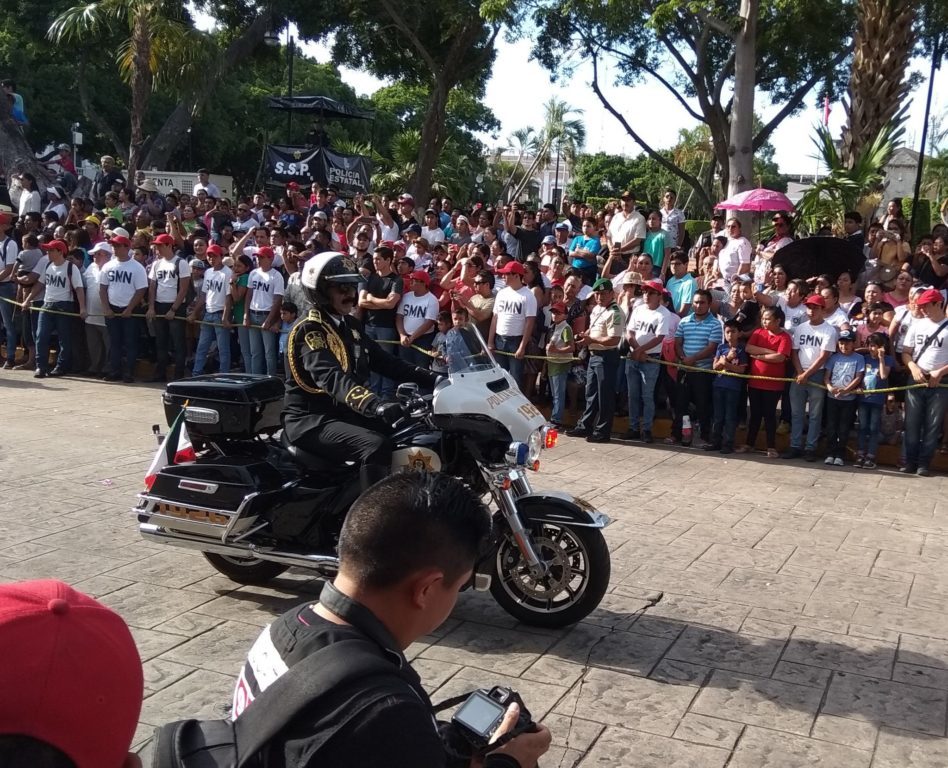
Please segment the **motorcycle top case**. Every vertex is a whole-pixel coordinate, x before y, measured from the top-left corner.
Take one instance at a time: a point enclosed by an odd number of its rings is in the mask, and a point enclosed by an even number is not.
[[[167,421],[170,426],[183,406],[201,410],[190,417],[186,411],[185,419],[189,436],[210,439],[250,440],[257,434],[277,432],[281,427],[280,416],[283,408],[284,386],[282,379],[269,376],[233,373],[205,375],[169,383],[162,396]]]

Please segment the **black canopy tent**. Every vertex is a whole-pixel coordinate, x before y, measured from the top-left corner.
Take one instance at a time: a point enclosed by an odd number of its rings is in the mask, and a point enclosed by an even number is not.
[[[306,145],[266,145],[264,158],[267,166],[267,174],[272,181],[282,184],[292,181],[305,185],[314,181],[337,186],[345,197],[360,192],[367,192],[372,171],[370,158],[359,155],[344,155],[331,151],[322,123],[327,119],[353,119],[375,121],[375,112],[371,110],[362,110],[323,95],[282,96],[268,97],[268,105],[271,109],[312,115],[316,116],[316,125],[311,133],[316,136],[316,140]]]
[[[272,109],[318,115],[322,119],[329,118],[375,120],[375,112],[371,110],[361,110],[328,97],[319,95],[280,97],[268,97],[268,106]]]

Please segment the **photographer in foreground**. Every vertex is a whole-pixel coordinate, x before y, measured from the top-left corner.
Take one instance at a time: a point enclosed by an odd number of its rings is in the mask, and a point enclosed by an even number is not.
[[[456,479],[444,475],[411,472],[390,476],[368,489],[349,511],[339,539],[340,570],[333,582],[325,585],[318,602],[306,604],[287,612],[264,630],[250,651],[235,690],[233,716],[240,716],[261,693],[294,665],[336,643],[357,640],[390,664],[365,675],[351,675],[286,725],[264,751],[267,766],[293,768],[358,766],[362,768],[440,768],[449,762],[429,699],[402,652],[413,642],[434,630],[450,615],[462,586],[471,579],[475,563],[490,533],[490,514],[472,491]],[[549,747],[552,736],[544,726],[535,726],[470,764],[493,768],[532,768]],[[492,738],[512,729],[520,716],[516,703],[508,709]],[[359,654],[342,655],[347,665]]]

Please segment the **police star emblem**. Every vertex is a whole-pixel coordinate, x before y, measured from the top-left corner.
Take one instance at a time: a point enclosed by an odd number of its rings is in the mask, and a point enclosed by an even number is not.
[[[433,471],[432,461],[431,456],[421,450],[409,451],[406,464],[407,470],[424,471]]]

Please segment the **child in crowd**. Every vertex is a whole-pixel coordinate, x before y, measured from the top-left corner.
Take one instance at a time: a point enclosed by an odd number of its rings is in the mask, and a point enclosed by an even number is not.
[[[888,325],[885,321],[885,313],[892,310],[892,306],[884,302],[874,302],[864,309],[866,321],[856,327],[857,344],[856,351],[865,356],[868,352],[868,339],[872,334],[883,333],[887,335]]]
[[[437,332],[432,342],[432,351],[436,355],[432,358],[431,365],[432,372],[444,375],[449,373],[447,346],[447,335],[451,329],[453,324],[453,314],[449,311],[445,310],[438,313],[436,320]],[[462,311],[466,312],[462,307]]]
[[[712,388],[713,414],[711,433],[711,440],[702,446],[706,450],[715,450],[728,453],[733,451],[742,381],[739,377],[720,375],[714,377]],[[718,345],[713,362],[713,370],[742,374],[746,373],[749,363],[749,358],[740,339],[741,333],[740,322],[734,318],[724,323],[724,342]]]
[[[575,349],[575,345],[572,328],[566,318],[567,308],[564,302],[556,302],[551,307],[552,328],[546,348],[547,362],[547,369],[553,401],[551,423],[558,427],[563,425],[566,396],[566,386],[570,371],[573,365],[572,359]]]
[[[279,353],[281,356],[285,355],[288,337],[290,331],[296,322],[298,315],[298,307],[292,302],[284,302],[281,306],[280,316],[281,322],[279,345]]]
[[[827,455],[824,463],[828,465],[844,466],[844,455],[849,433],[853,426],[857,405],[856,392],[862,385],[867,360],[862,355],[855,352],[855,333],[849,329],[839,331],[838,340],[838,351],[831,356],[825,366],[824,383],[827,389],[826,414]]]
[[[877,467],[875,460],[881,433],[882,417],[886,402],[886,393],[873,394],[861,392],[858,401],[858,415],[859,429],[855,467],[870,469]],[[867,339],[868,353],[865,357],[865,364],[862,390],[882,389],[888,387],[888,379],[894,360],[888,353],[888,336],[880,331],[869,335]]]

